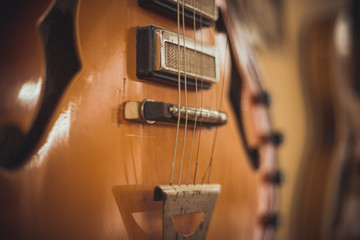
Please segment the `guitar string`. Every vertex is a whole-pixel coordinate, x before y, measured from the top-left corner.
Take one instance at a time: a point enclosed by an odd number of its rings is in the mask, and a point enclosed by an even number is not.
[[[187,103],[187,78],[186,65],[186,61],[185,34],[185,26],[184,7],[184,0],[182,0],[182,24],[183,30],[182,34],[183,40],[183,56],[184,76],[184,84],[185,104],[185,123],[184,130],[183,141],[181,157],[179,171],[178,181],[178,185],[180,185],[181,175],[183,162],[184,156],[185,147],[186,143],[186,137],[188,120]],[[179,113],[178,113],[180,116],[180,109],[179,107]]]
[[[188,185],[189,173],[191,160],[193,147],[196,130],[197,121],[198,95],[198,87],[197,74],[195,70],[195,102],[196,112],[195,117],[193,130],[191,143],[190,148],[189,158],[187,167],[186,184],[187,185]],[[196,45],[196,24],[195,5],[195,0],[193,0],[193,7],[194,5],[193,12],[193,22],[194,40],[194,47],[195,57],[197,52]]]
[[[215,129],[215,133],[212,146],[211,154],[210,158],[209,163],[201,181],[201,184],[203,184],[205,178],[207,173],[208,173],[208,177],[207,182],[208,184],[210,181],[211,169],[213,160],[213,156],[215,147],[216,139],[217,139],[218,127]],[[222,81],[221,93],[220,97],[219,112],[221,111],[222,103],[224,88],[225,77],[226,69],[227,52],[228,44],[228,38],[226,37],[225,51],[224,58],[224,65]],[[225,26],[227,26],[229,14],[229,9],[227,6],[226,13],[227,11],[226,15]]]
[[[197,151],[194,176],[193,184],[195,185],[196,183],[196,177],[198,166],[200,144],[202,128],[202,122],[200,122],[199,131],[198,142],[197,147]],[[202,74],[203,60],[203,54],[201,54],[200,61],[200,78],[201,82],[200,95],[200,115],[202,114],[203,102],[203,78]],[[203,44],[202,23],[202,14],[201,3],[200,5],[199,11],[200,13],[200,45],[201,53],[203,50]]]
[[[179,12],[180,6],[179,8],[180,0],[177,0],[177,30],[178,50],[178,109],[180,110],[181,100],[181,91],[180,72],[180,17]],[[177,122],[176,136],[175,138],[174,151],[172,164],[171,169],[170,180],[170,184],[168,185],[172,185],[174,171],[174,167],[176,158],[177,148],[179,132],[180,120],[180,111],[179,112]]]

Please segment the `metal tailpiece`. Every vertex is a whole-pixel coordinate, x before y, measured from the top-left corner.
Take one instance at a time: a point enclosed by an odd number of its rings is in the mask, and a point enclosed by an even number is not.
[[[163,185],[155,187],[154,196],[154,201],[163,201],[163,239],[172,240],[170,239],[195,240],[205,240],[211,218],[221,187],[217,184],[200,184],[198,185]],[[177,232],[173,222],[173,216],[187,214],[191,213],[204,213],[203,218],[197,229],[192,233],[188,235],[183,235]]]

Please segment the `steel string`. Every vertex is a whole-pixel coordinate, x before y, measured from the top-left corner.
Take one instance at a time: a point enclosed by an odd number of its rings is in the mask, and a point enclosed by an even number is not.
[[[207,173],[208,173],[208,177],[207,182],[208,184],[210,181],[211,169],[213,160],[213,156],[215,147],[216,139],[217,139],[218,127],[217,127],[215,131],[215,133],[212,146],[211,155],[209,161],[209,163],[201,181],[201,184],[203,184],[205,178]],[[221,111],[222,103],[224,88],[225,77],[226,69],[227,50],[228,46],[228,39],[226,38],[225,52],[224,57],[224,67],[222,80],[221,95],[220,94],[219,112]],[[227,11],[225,23],[225,26],[227,26],[229,14],[229,10],[228,5],[226,11]]]
[[[179,112],[177,122],[177,127],[175,140],[174,149],[173,159],[172,163],[170,179],[170,184],[168,185],[172,185],[176,156],[178,140],[179,132],[180,120],[180,116],[181,96],[181,87],[180,68],[180,17],[179,12],[180,6],[179,8],[180,0],[177,0],[177,30],[178,50],[178,106]]]
[[[184,75],[184,83],[185,103],[185,121],[184,132],[182,150],[180,163],[178,181],[178,185],[180,185],[181,176],[183,160],[184,159],[184,155],[186,140],[186,136],[188,120],[187,103],[187,86],[186,59],[185,37],[185,26],[184,7],[184,0],[182,0],[182,16],[183,36],[183,55]],[[180,115],[180,107],[179,109],[179,117]]]
[[[186,185],[188,185],[189,174],[190,166],[191,159],[194,141],[196,131],[197,119],[197,113],[195,116],[194,126],[193,128],[192,139],[190,147],[189,159],[188,162],[186,180]],[[196,55],[197,50],[196,47],[196,24],[195,5],[195,0],[193,2],[194,7],[193,10],[193,23],[194,39],[195,57]],[[198,107],[198,88],[197,73],[195,73],[195,104],[196,110]]]
[[[196,177],[198,164],[199,154],[200,144],[202,128],[202,122],[200,122],[199,133],[197,149],[197,153],[196,158],[195,168],[193,184],[197,183],[196,182]],[[200,77],[201,81],[200,96],[200,114],[202,113],[203,103],[203,81],[202,72],[203,60],[203,56],[201,53],[200,63]],[[200,16],[200,47],[202,53],[203,50],[203,43],[202,24],[202,14],[201,3],[199,8]]]

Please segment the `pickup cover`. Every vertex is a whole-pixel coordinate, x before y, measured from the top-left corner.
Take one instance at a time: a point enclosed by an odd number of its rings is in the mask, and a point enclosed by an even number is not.
[[[163,81],[177,85],[178,77],[178,67],[180,62],[181,83],[184,84],[184,48],[183,37],[180,35],[180,53],[178,49],[178,38],[177,33],[151,25],[137,28],[137,77],[141,79],[148,79],[158,81]],[[196,42],[196,51],[195,46],[194,39],[189,37],[185,37],[186,72],[187,82],[188,86],[195,87],[197,77],[199,89],[201,86],[201,81],[203,81],[203,88],[209,88],[211,83],[218,83],[218,68],[216,58],[216,52],[214,47],[204,43]]]

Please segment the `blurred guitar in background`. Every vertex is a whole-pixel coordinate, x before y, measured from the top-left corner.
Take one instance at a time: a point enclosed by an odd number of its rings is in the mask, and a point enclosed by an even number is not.
[[[359,185],[358,129],[359,109],[358,90],[359,52],[357,44],[359,36],[358,18],[359,14],[358,1],[288,1],[283,6],[283,14],[281,18],[282,40],[277,48],[268,44],[269,40],[257,45],[257,63],[262,66],[260,73],[264,76],[264,85],[276,97],[271,112],[274,117],[274,127],[280,127],[286,136],[285,144],[279,151],[280,166],[286,174],[286,181],[280,194],[281,204],[280,210],[284,217],[283,226],[277,234],[277,239],[360,239],[358,227],[359,205],[358,191]],[[263,28],[268,29],[265,23],[254,28],[258,30]]]

